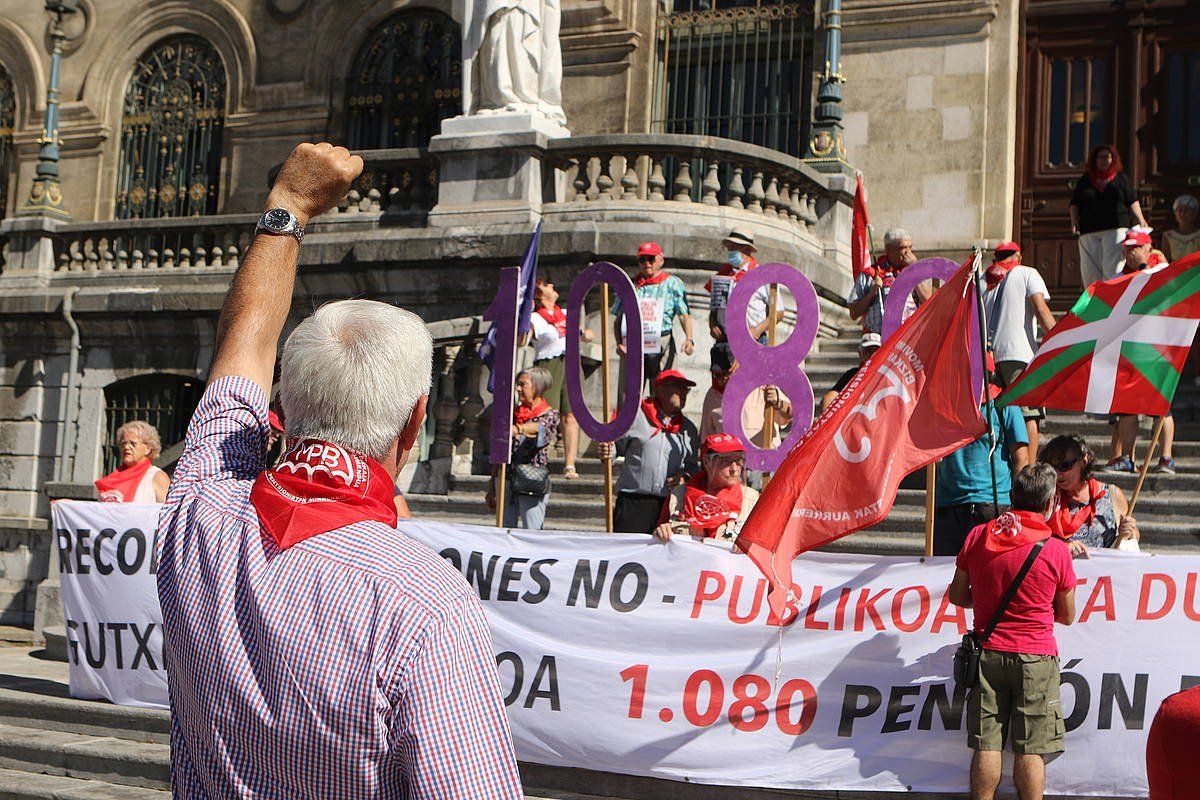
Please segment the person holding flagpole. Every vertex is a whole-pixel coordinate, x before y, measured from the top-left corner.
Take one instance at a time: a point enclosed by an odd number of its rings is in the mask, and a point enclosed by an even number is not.
[[[550,481],[547,452],[559,425],[559,414],[544,397],[553,382],[552,374],[543,367],[535,366],[518,374],[515,389],[517,398],[513,414],[511,455],[504,498],[503,527],[518,527],[529,530],[541,530],[544,524],[550,493]],[[486,496],[488,508],[496,509],[495,481],[498,477],[494,474]]]
[[[643,332],[625,332],[621,303],[619,298],[613,303],[613,329],[618,355],[623,359],[626,352],[625,335],[643,335],[644,383],[653,388],[660,371],[672,369],[676,353],[673,333],[675,319],[679,319],[686,338],[681,348],[684,354],[690,356],[694,351],[693,325],[683,282],[663,269],[665,259],[662,247],[657,242],[649,241],[639,245],[637,256],[639,271],[635,281],[635,290],[641,312]],[[624,383],[620,382],[619,389],[623,391]]]
[[[903,269],[919,259],[913,249],[912,236],[903,228],[892,228],[884,233],[884,253],[872,264],[857,275],[850,295],[847,299],[849,304],[849,314],[853,320],[862,322],[864,332],[882,334],[884,307],[889,292],[896,278]],[[915,311],[917,306],[927,301],[933,294],[932,281],[924,281],[919,284],[910,297],[906,298],[903,319],[907,319]]]

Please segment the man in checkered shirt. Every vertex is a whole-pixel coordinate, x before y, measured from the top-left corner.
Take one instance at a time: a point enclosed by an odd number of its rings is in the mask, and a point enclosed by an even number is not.
[[[300,144],[284,165],[267,202],[268,210],[223,306],[208,387],[188,431],[185,447],[160,519],[159,593],[163,612],[172,717],[172,785],[175,798],[451,799],[522,798],[522,794],[487,627],[477,595],[439,556],[395,530],[394,481],[424,421],[431,366],[432,340],[416,316],[379,302],[349,301],[326,305],[298,326],[283,349],[280,392],[291,450],[267,473],[268,398],[279,335],[290,310],[302,225],[334,205],[362,169],[362,160],[328,144]]]

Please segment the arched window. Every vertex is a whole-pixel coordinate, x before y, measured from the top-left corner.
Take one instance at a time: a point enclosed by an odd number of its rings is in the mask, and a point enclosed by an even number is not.
[[[440,120],[462,114],[461,85],[461,35],[459,26],[448,16],[432,9],[411,9],[392,15],[373,31],[361,47],[354,61],[347,86],[346,143],[350,149],[370,149],[424,146],[439,130]]]
[[[15,125],[15,102],[13,82],[10,75],[4,67],[0,64],[0,219],[4,218],[8,205],[8,193],[15,162],[13,144],[13,132]]]
[[[209,43],[195,36],[181,34],[159,42],[138,60],[125,97],[116,200],[117,218],[191,216],[215,213],[217,206],[223,125],[225,113],[226,72],[219,55]]]
[[[106,439],[103,454],[103,470],[104,474],[118,468],[120,461],[115,432],[125,423],[136,420],[145,421],[157,429],[164,453],[183,440],[189,422],[203,394],[205,383],[201,380],[166,374],[152,374],[133,377],[113,383],[104,389],[106,412]]]

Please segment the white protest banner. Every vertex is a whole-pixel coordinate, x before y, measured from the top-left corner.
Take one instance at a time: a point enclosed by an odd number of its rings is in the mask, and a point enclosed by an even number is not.
[[[818,790],[967,791],[969,755],[965,732],[965,695],[953,685],[950,662],[970,617],[945,599],[953,560],[806,553],[796,564],[799,619],[784,630],[769,625],[765,581],[748,559],[721,545],[677,537],[665,545],[645,536],[528,532],[404,520],[400,530],[431,546],[460,571],[484,599],[518,756],[522,761],[705,783]],[[1147,790],[1144,762],[1146,732],[1163,697],[1200,681],[1200,557],[1154,557],[1105,552],[1077,562],[1077,624],[1058,628],[1067,751],[1047,764],[1048,794],[1144,796]]]
[[[59,501],[51,507],[61,578],[61,587],[68,645],[70,695],[86,699],[102,698],[121,705],[167,708],[168,704],[167,678],[163,655],[162,617],[158,599],[155,575],[157,564],[155,543],[159,505]]]

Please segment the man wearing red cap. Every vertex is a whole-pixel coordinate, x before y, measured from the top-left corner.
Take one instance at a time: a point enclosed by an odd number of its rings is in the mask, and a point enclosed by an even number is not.
[[[997,375],[1002,388],[1007,388],[1032,360],[1038,346],[1037,327],[1041,327],[1043,335],[1053,328],[1055,320],[1048,306],[1049,294],[1045,283],[1037,269],[1021,264],[1021,252],[1018,243],[1010,241],[999,244],[995,249],[993,263],[985,272],[986,286],[984,296],[985,318]],[[1021,410],[1025,421],[1030,452],[1036,454],[1038,447],[1039,420],[1045,417],[1044,409],[1024,406]]]
[[[664,256],[662,248],[656,242],[644,242],[637,250],[639,272],[635,279],[635,288],[639,304],[643,326],[644,381],[652,387],[660,371],[673,367],[676,350],[672,333],[675,319],[679,317],[686,338],[681,349],[687,356],[694,352],[693,326],[683,281],[663,270]],[[614,326],[617,351],[622,357],[626,353],[624,323],[621,303],[619,297],[613,306]]]
[[[720,433],[706,437],[702,449],[703,469],[684,484],[673,487],[663,506],[655,536],[666,542],[674,533],[687,534],[702,538],[736,539],[742,522],[748,517],[759,497],[758,491],[742,483],[745,460],[744,447],[738,438],[730,434]]]
[[[599,443],[601,458],[611,458],[615,452],[626,459],[616,485],[617,497],[614,512],[614,529],[620,532],[653,533],[658,524],[664,500],[672,487],[682,484],[697,471],[698,436],[696,426],[682,414],[688,393],[696,384],[676,370],[665,370],[655,379],[652,397],[642,400],[641,412],[625,435],[615,443]]]
[[[970,797],[982,800],[993,798],[1001,776],[1002,752],[1007,740],[1014,754],[1013,779],[1021,799],[1042,798],[1045,784],[1045,755],[1063,752],[1064,747],[1057,644],[1054,635],[1054,623],[1069,625],[1073,622],[1076,578],[1068,545],[1052,535],[1046,521],[1052,510],[1056,493],[1057,472],[1050,465],[1039,463],[1025,467],[1012,479],[1012,510],[971,531],[956,561],[956,571],[947,593],[951,603],[974,610],[973,632],[982,640],[978,684],[970,689],[967,705],[968,747],[974,751],[970,772]],[[1003,597],[1027,562],[1030,566],[990,634],[984,638]]]
[[[1127,232],[1122,242],[1125,257],[1119,275],[1129,275],[1143,270],[1156,271],[1168,265],[1165,257],[1154,249],[1149,231],[1135,226]],[[1116,419],[1112,439],[1112,456],[1103,471],[1132,473],[1137,471],[1132,458],[1138,434],[1138,415],[1119,415]],[[1176,464],[1173,458],[1173,446],[1175,427],[1173,416],[1169,414],[1165,417],[1161,436],[1162,453],[1155,471],[1171,474],[1176,473]]]

